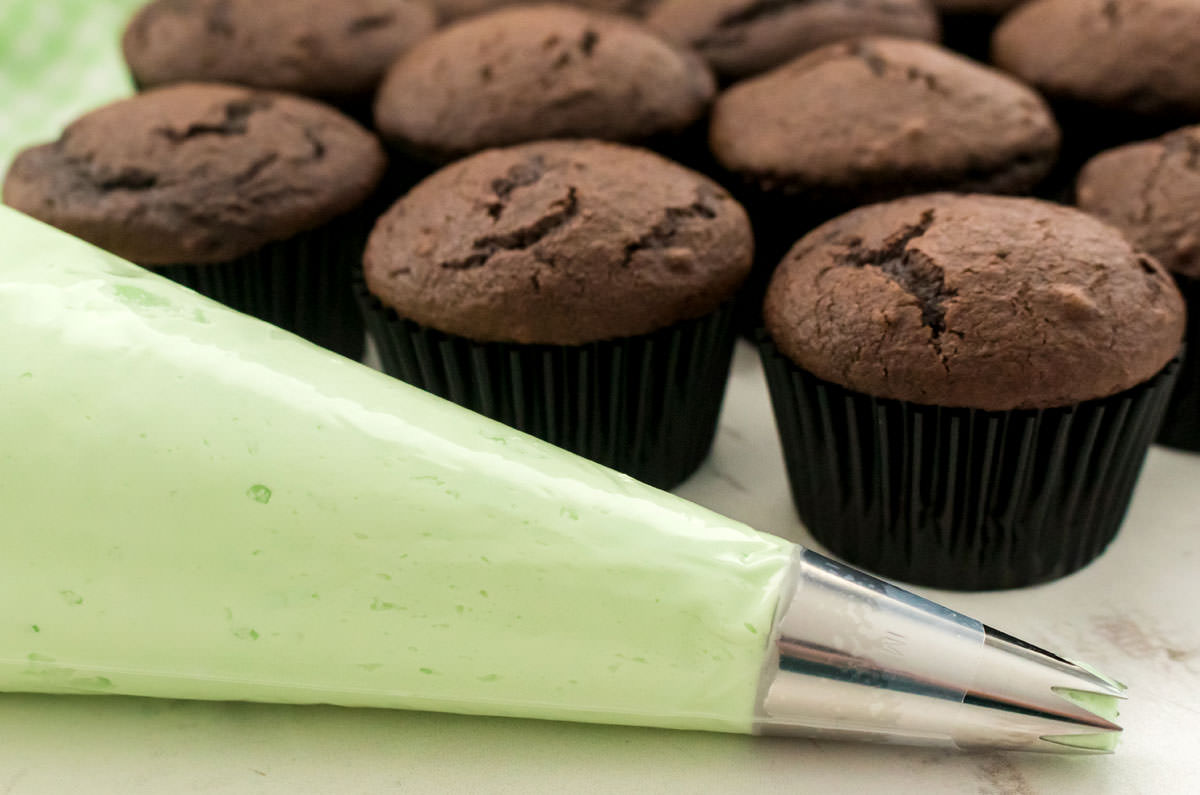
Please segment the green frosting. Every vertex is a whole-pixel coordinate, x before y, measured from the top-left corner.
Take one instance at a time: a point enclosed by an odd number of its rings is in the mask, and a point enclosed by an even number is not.
[[[1115,696],[1089,691],[1085,691],[1062,687],[1054,687],[1053,690],[1056,694],[1070,702],[1110,722],[1114,722],[1119,716],[1119,699]]]
[[[0,207],[0,440],[0,503],[5,509],[0,555],[0,690],[94,693],[376,706],[749,732],[772,618],[793,546],[511,430],[228,309],[16,213]]]
[[[1073,735],[1054,735],[1041,738],[1051,743],[1068,747],[1101,752],[1114,752],[1120,742],[1121,732],[1113,731],[1087,734]]]
[[[1112,695],[1063,687],[1053,687],[1053,692],[1069,702],[1111,723],[1116,721],[1119,716],[1119,698]],[[1055,735],[1043,737],[1048,742],[1075,748],[1110,752],[1115,750],[1121,737],[1121,731],[1109,731],[1074,735]],[[1114,681],[1080,663],[1076,663],[1108,682]],[[1125,686],[1118,686],[1123,690]]]

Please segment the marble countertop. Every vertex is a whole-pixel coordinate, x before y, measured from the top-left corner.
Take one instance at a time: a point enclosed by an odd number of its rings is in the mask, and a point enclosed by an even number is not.
[[[1125,740],[1115,756],[1061,757],[1026,754],[966,754],[918,749],[376,710],[171,701],[116,697],[0,695],[0,795],[67,792],[462,792],[824,792],[1019,793],[1194,793],[1200,777],[1200,458],[1155,447],[1148,460],[1132,509],[1118,538],[1102,558],[1074,576],[1033,589],[975,594],[915,590],[1001,629],[1059,652],[1086,660],[1131,687],[1122,711]],[[793,511],[762,374],[751,346],[741,342],[713,456],[677,493],[757,527],[807,544],[812,543]]]

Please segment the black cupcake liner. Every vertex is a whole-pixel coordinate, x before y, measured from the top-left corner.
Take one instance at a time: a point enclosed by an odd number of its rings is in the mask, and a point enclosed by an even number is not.
[[[990,63],[991,36],[1003,16],[979,12],[942,12],[940,16],[942,32],[941,41],[942,46],[985,64]]]
[[[733,352],[732,306],[725,306],[708,316],[645,335],[575,346],[528,345],[477,342],[441,332],[401,318],[374,298],[360,282],[355,286],[369,333],[377,342],[384,371],[408,383],[659,488],[670,489],[686,480],[706,458],[714,438]]]
[[[1200,452],[1200,279],[1191,278],[1176,274],[1175,279],[1187,302],[1188,320],[1186,339],[1189,351],[1185,356],[1172,395],[1168,404],[1160,432],[1156,440],[1159,444],[1191,452]]]
[[[720,182],[724,171],[710,149],[709,140],[710,114],[706,112],[697,119],[679,130],[659,133],[630,144],[652,150],[661,156]]]
[[[363,94],[332,97],[312,97],[315,99],[330,105],[349,117],[373,134],[375,130],[374,107],[375,92],[371,91]]]
[[[789,362],[763,333],[759,341],[795,505],[812,535],[839,557],[882,576],[921,585],[966,590],[1012,588],[1048,581],[1078,570],[1100,555],[1116,534],[1124,518],[1149,445],[1156,434],[1180,366],[1177,358],[1148,382],[1111,397],[1062,408],[1002,412],[932,406],[872,397],[820,379]]]
[[[1157,138],[1197,120],[1184,116],[1159,116],[1094,106],[1077,100],[1054,98],[1049,102],[1062,134],[1059,157],[1052,171],[1033,193],[1039,197],[1067,204],[1075,203],[1075,182],[1081,169],[1091,158],[1109,149],[1131,143]]]
[[[762,308],[769,285],[775,270],[797,242],[814,229],[851,208],[836,202],[820,203],[797,197],[765,192],[744,183],[738,184],[735,177],[726,177],[724,183],[734,197],[746,210],[752,221],[755,246],[751,271],[740,289],[736,299],[735,320],[737,332],[753,342],[758,328],[762,326]]]
[[[448,161],[440,161],[401,144],[384,140],[384,144],[388,159],[388,167],[373,198],[371,204],[377,215],[381,215],[418,184],[444,166],[448,165]]]
[[[151,266],[155,272],[243,313],[254,316],[299,335],[321,346],[355,360],[361,359],[366,344],[362,319],[354,300],[351,284],[354,271],[359,267],[369,226],[362,214],[352,213],[314,230],[299,234],[289,239],[268,244],[253,252],[226,263]]]

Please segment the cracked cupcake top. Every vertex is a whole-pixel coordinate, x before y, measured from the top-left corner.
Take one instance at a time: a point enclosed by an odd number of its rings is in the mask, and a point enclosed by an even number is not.
[[[485,151],[447,167],[422,182],[381,217],[368,243],[364,271],[370,291],[405,319],[474,340],[569,345],[643,334],[709,313],[731,297],[750,270],[753,242],[748,219],[740,206],[714,182],[645,150],[594,141],[561,141]]]
[[[1052,97],[1061,97],[1143,114],[1195,117],[1200,111],[1200,4],[1194,0],[1035,0],[1019,7],[1002,22],[993,36],[993,59],[997,65],[1015,74]]]
[[[1032,90],[1004,74],[924,42],[884,38],[865,38],[823,47],[766,74],[735,85],[720,96],[715,104],[710,137],[713,151],[724,166],[767,190],[786,192],[825,192],[840,200],[845,192],[861,199],[882,198],[934,189],[1018,192],[1033,187],[1052,167],[1059,143],[1058,127],[1045,104]]]
[[[443,20],[452,20],[482,13],[506,6],[527,3],[531,0],[432,0],[432,4]],[[614,13],[621,13],[639,17],[658,0],[556,0],[566,5],[571,5]]]
[[[157,0],[144,6],[129,23],[122,41],[125,57],[137,82],[146,87],[186,81],[221,81],[330,98],[351,98],[371,94],[393,60],[435,29],[435,12],[421,0]]]
[[[994,16],[1000,16],[1029,0],[932,0],[933,6],[942,12],[978,14]]]
[[[856,36],[873,35],[891,35],[935,41],[939,34],[938,16],[927,0],[660,0],[647,17],[647,24],[672,40],[696,49],[718,73],[731,77],[743,77],[774,67],[818,47]]]
[[[634,20],[563,6],[541,5],[501,10],[452,25],[419,44],[388,71],[375,104],[376,123],[384,138],[435,159],[446,159],[490,147],[556,137],[584,137],[630,142],[681,131],[703,115],[716,89],[710,71],[695,54],[664,41]]]
[[[57,141],[24,150],[14,161],[2,186],[4,203],[141,265],[226,262],[264,245],[316,227],[356,207],[369,196],[382,175],[386,162],[377,139],[353,121],[323,104],[297,97],[215,84],[183,84],[147,92],[94,110],[68,126]]]
[[[1116,226],[1137,246],[1153,255],[1170,270],[1194,279],[1200,279],[1200,125],[1179,130],[1158,139],[1123,146],[1100,154],[1086,164],[1078,179],[1077,202],[1081,208]]]
[[[1171,278],[1155,260],[1134,250],[1116,230],[1081,212],[1037,200],[975,195],[932,194],[864,207],[826,223],[803,238],[787,256],[772,279],[764,309],[768,333],[785,356],[818,377],[870,395],[932,405],[997,410],[1050,408],[1113,395],[1150,379],[1179,352],[1184,326],[1184,303]]]

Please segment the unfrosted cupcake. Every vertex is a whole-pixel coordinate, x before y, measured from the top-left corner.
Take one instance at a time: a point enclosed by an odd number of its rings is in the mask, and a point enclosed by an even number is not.
[[[1063,157],[1053,182],[1058,196],[1066,195],[1081,164],[1103,149],[1159,135],[1179,126],[1200,121],[1200,4],[1192,0],[1036,0],[1023,4],[1006,17],[994,34],[992,51],[995,64],[1039,89],[1051,102],[1064,132]]]
[[[1022,586],[1066,575],[1096,558],[1116,533],[1173,383],[1184,323],[1183,301],[1166,271],[1151,258],[1138,252],[1114,229],[1078,211],[1031,199],[933,194],[864,207],[826,223],[796,244],[776,273],[766,298],[763,355],[796,505],[805,524],[818,540],[851,562],[895,579],[941,587],[984,589]]]
[[[443,20],[451,21],[483,13],[507,6],[526,4],[531,0],[430,0]],[[620,13],[632,16],[641,16],[659,0],[557,0],[562,4],[575,6],[613,13]]]
[[[1120,229],[1134,245],[1156,257],[1174,276],[1189,308],[1188,351],[1158,441],[1182,449],[1200,452],[1200,126],[1184,128],[1159,139],[1127,145],[1102,153],[1087,163],[1077,180],[1077,201],[1080,207]]]
[[[90,112],[67,127],[58,141],[29,148],[18,155],[4,180],[4,203],[134,262],[153,269],[248,314],[255,315],[353,358],[362,355],[363,333],[351,292],[350,275],[364,244],[368,220],[356,211],[373,191],[385,167],[385,158],[375,137],[333,108],[305,98],[215,84],[182,84],[143,93]]]
[[[755,315],[771,271],[799,236],[831,217],[861,204],[932,190],[1020,193],[1032,190],[1053,167],[1060,135],[1048,107],[1034,91],[1004,74],[924,42],[887,38],[865,38],[823,47],[763,75],[738,83],[717,97],[709,135],[712,150],[754,218],[760,253],[746,314]]]
[[[385,70],[398,57],[432,32],[436,22],[435,10],[422,0],[171,0],[155,0],[140,8],[127,26],[121,44],[135,82],[145,88],[181,82],[216,81],[313,96],[338,105],[358,114],[369,109],[370,101]]]
[[[870,35],[883,35],[937,41],[939,33],[938,16],[927,0],[816,0],[812,2],[763,2],[759,0],[660,0],[646,16],[647,24],[671,40],[693,48],[705,58],[717,74],[727,79],[738,79],[765,71],[821,46],[847,39]]]
[[[364,310],[387,372],[477,411],[662,488],[671,488],[696,470],[711,445],[729,367],[733,341],[730,301],[749,269],[753,242],[746,213],[716,183],[647,151],[597,141],[559,141],[485,151],[444,168],[418,185],[379,220],[366,249]]]
[[[698,56],[659,38],[638,22],[612,15],[553,4],[505,9],[459,22],[427,39],[395,63],[386,76],[375,104],[376,124],[383,138],[400,149],[440,163],[487,148],[549,138],[592,138],[625,142],[648,142],[678,136],[703,117],[715,91],[713,76]]]

